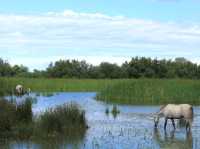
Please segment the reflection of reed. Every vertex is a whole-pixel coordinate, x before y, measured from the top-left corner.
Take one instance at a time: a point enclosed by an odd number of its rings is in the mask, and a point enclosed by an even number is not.
[[[161,134],[158,129],[155,128],[154,130],[154,134],[153,137],[158,145],[159,145],[161,149],[169,148],[170,149],[193,149],[193,142],[192,133],[190,132],[186,132],[186,134],[185,138],[178,138],[175,136],[175,132],[174,130],[169,133],[168,134],[166,130],[164,133],[165,134]]]

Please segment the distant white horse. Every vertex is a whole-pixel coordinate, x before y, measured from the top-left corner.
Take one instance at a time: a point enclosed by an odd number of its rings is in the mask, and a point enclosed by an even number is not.
[[[18,95],[22,95],[23,93],[23,86],[18,84],[16,87],[16,92]]]
[[[175,124],[174,119],[184,119],[186,122],[186,129],[187,131],[189,127],[189,132],[190,130],[192,125],[193,115],[193,107],[191,105],[187,104],[178,104],[180,105],[172,104],[168,104],[164,106],[161,106],[160,110],[156,115],[154,118],[155,126],[156,128],[159,122],[159,118],[162,117],[166,118],[165,119],[164,129],[166,130],[167,123],[168,119],[171,119],[174,129],[175,129]]]

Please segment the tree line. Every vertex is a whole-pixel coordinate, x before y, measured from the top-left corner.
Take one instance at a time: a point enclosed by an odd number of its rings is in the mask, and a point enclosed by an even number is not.
[[[97,66],[89,64],[85,61],[71,60],[59,60],[53,63],[50,63],[48,67],[44,70],[39,70],[35,69],[31,73],[28,68],[22,65],[16,65],[12,66],[6,61],[0,58],[0,77],[32,77],[38,78],[42,77],[47,78],[84,78],[103,79],[108,78],[112,79],[123,78],[177,78],[200,79],[200,65],[191,62],[184,58],[180,57],[173,60],[168,60],[164,59],[160,60],[143,57],[135,57],[128,61],[124,62],[122,65],[112,64],[114,63],[103,62]]]

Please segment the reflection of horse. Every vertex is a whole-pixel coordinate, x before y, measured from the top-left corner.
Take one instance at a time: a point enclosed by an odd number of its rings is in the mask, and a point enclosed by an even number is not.
[[[160,148],[161,149],[192,149],[193,147],[193,140],[191,131],[188,131],[186,134],[185,138],[178,138],[175,136],[175,132],[174,130],[169,133],[171,134],[169,134],[165,131],[163,137],[157,128],[155,128],[154,131],[153,137],[158,144]]]
[[[154,117],[155,126],[156,128],[159,122],[159,118],[162,117],[166,118],[165,119],[164,129],[166,130],[167,122],[168,119],[171,119],[174,129],[175,129],[175,124],[174,119],[184,119],[186,122],[186,131],[189,127],[189,132],[190,130],[192,125],[193,115],[193,109],[191,105],[187,104],[181,104],[177,105],[173,104],[168,104],[166,105],[161,107],[160,110],[157,114],[155,118]]]

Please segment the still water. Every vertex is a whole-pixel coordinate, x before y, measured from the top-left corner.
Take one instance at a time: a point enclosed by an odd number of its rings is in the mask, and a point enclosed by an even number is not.
[[[174,132],[172,126],[170,122],[168,123],[168,127],[166,132],[164,132],[163,127],[163,120],[161,120],[158,129],[154,129],[153,114],[159,110],[159,106],[140,106],[120,105],[116,105],[120,111],[120,113],[116,115],[112,115],[112,113],[106,114],[106,108],[108,108],[111,112],[113,105],[98,101],[95,100],[96,93],[90,92],[91,93],[81,92],[69,92],[63,93],[56,93],[51,95],[35,94],[30,95],[37,98],[37,100],[33,106],[33,111],[35,115],[37,115],[49,108],[50,108],[70,102],[77,102],[86,113],[86,117],[89,127],[83,139],[70,141],[66,139],[56,140],[50,140],[46,141],[42,140],[35,142],[37,141],[26,140],[28,141],[17,141],[11,140],[5,141],[0,141],[0,148],[10,149],[55,149],[59,148],[64,149],[106,149],[200,149],[200,107],[194,107],[194,113],[195,113],[193,125],[191,133],[186,133],[185,128],[178,127],[178,123],[176,124],[177,128]],[[19,97],[17,100],[20,101]]]

